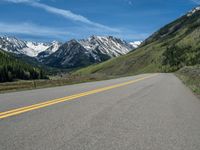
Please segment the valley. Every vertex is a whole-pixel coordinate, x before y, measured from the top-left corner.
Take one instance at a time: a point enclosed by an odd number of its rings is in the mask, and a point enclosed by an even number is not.
[[[58,80],[64,84],[66,79],[76,78],[76,80],[70,80],[73,83],[114,78],[144,73],[167,72],[175,72],[186,66],[200,65],[200,44],[200,31],[200,11],[197,7],[171,23],[168,24],[160,29],[142,42],[138,41],[134,42],[127,42],[112,36],[92,36],[86,39],[78,40],[74,39],[63,43],[55,41],[51,43],[37,43],[18,40],[17,38],[1,37],[0,42],[1,48],[10,53],[14,53],[17,58],[28,63],[35,64],[35,66],[42,68],[52,77],[56,74]],[[49,85],[53,86],[54,84]]]

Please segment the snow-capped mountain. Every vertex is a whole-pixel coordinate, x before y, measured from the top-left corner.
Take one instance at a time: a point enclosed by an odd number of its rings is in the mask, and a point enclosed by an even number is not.
[[[36,55],[35,54],[34,50],[28,47],[25,42],[14,37],[10,37],[2,36],[4,37],[0,37],[0,48],[6,51],[17,54],[22,54],[30,56]]]
[[[141,45],[142,41],[136,41],[128,43],[133,46],[135,48],[137,48]]]
[[[27,47],[28,47],[34,50],[35,52],[35,56],[36,56],[41,52],[42,52],[47,49],[53,44],[49,43],[40,43],[28,41],[26,41],[26,43]]]
[[[0,48],[6,51],[18,54],[23,54],[28,56],[38,58],[36,59],[44,64],[54,67],[69,68],[87,66],[91,64],[105,61],[111,58],[126,54],[135,48],[138,43],[136,43],[133,45],[122,40],[111,36],[105,37],[107,36],[92,36],[87,39],[75,40],[71,40],[63,44],[59,42],[55,41],[48,43],[40,43],[20,40],[14,37],[7,37],[5,36],[0,38]]]
[[[62,43],[57,41],[53,41],[49,47],[44,51],[41,52],[36,56],[40,59],[47,57],[58,50],[62,44]]]
[[[58,43],[57,42],[47,43],[41,43],[26,41],[21,40],[16,38],[16,37],[3,36],[1,37],[0,38],[0,47],[1,49],[12,53],[19,54],[23,54],[31,57],[35,57],[40,53],[50,48],[51,48],[53,53],[54,52],[58,49],[58,46],[54,43]]]
[[[119,56],[127,53],[134,49],[134,47],[128,43],[117,38],[111,36],[105,37],[95,36],[91,36],[91,37],[87,39],[78,40],[72,40],[67,42],[61,46],[60,47],[55,53],[53,53],[49,56],[42,59],[40,60],[43,62],[47,65],[54,67],[72,68],[79,67],[87,66],[91,64],[102,62],[114,57],[118,57]]]
[[[96,62],[95,58],[91,55],[91,53],[82,46],[79,42],[75,40],[72,40],[65,43],[54,53],[50,55],[50,56],[43,59],[42,60],[45,64],[53,67],[66,68],[73,68],[86,66],[92,64]]]
[[[134,49],[135,48],[131,46],[133,45],[128,44],[127,42],[120,39],[116,38],[112,36],[104,37],[106,36],[92,36],[85,40],[84,39],[79,41],[80,44],[86,49],[91,52],[98,51],[99,51],[103,54],[105,54],[111,57],[117,57],[121,55],[125,54]]]

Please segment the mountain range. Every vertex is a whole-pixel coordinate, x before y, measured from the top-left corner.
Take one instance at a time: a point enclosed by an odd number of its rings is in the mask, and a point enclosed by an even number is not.
[[[92,36],[87,39],[76,40],[74,39],[63,43],[56,41],[49,43],[36,42],[26,41],[21,40],[14,37],[2,36],[4,37],[0,37],[0,48],[8,52],[13,53],[19,55],[36,58],[37,61],[48,66],[60,68],[69,68],[73,69],[74,68],[87,66],[95,63],[99,63],[107,60],[111,58],[120,56],[126,54],[140,45],[140,42],[135,42],[129,43],[120,39],[111,36],[105,37],[107,36]]]
[[[0,36],[0,48],[8,52],[9,52],[17,54],[22,54],[26,55],[30,57],[35,57],[40,53],[48,49],[48,51],[52,51],[49,53],[52,53],[56,51],[61,44],[60,42],[54,41],[51,43],[42,43],[37,42],[25,41],[19,39],[15,37],[6,36],[2,36],[1,38]],[[51,50],[49,49],[50,47],[51,49]]]
[[[89,37],[91,38],[80,40],[71,40],[63,44],[56,52],[45,58],[41,60],[44,63],[49,66],[53,67],[70,68],[74,68],[87,66],[95,63],[99,63],[107,60],[111,58],[120,56],[126,54],[135,48],[130,44],[117,38],[110,36],[106,37],[94,36]]]

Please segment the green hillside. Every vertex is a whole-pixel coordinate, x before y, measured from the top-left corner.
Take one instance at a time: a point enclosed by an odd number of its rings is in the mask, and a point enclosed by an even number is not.
[[[200,10],[190,16],[186,15],[169,24],[162,28],[147,39],[143,43],[139,48],[132,52],[126,55],[108,61],[97,65],[90,66],[86,68],[76,71],[74,74],[86,75],[91,74],[100,74],[116,76],[129,75],[134,74],[154,72],[172,72],[177,70],[185,66],[189,66],[193,65],[200,64]]]
[[[31,79],[39,79],[46,78],[45,74],[44,73],[41,69],[38,68],[23,62],[17,59],[12,55],[8,53],[3,51],[4,50],[0,50],[0,82],[4,82],[11,81],[18,79],[28,80]]]

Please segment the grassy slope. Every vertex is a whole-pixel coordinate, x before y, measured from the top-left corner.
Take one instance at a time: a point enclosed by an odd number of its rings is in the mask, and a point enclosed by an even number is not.
[[[121,57],[112,59],[106,62],[96,65],[90,66],[88,67],[77,71],[75,74],[79,74],[83,75],[92,74],[98,73],[98,74],[115,76],[116,75],[122,76],[123,75],[135,74],[145,72],[156,72],[160,69],[157,68],[159,68],[155,62],[155,60],[159,59],[159,54],[158,56],[159,50],[158,53],[153,53],[155,52],[151,50],[146,51],[145,48],[141,48],[139,52],[138,50]]]
[[[100,64],[87,67],[79,70],[74,73],[76,75],[81,75],[100,74],[108,76],[110,75],[115,76],[120,76],[136,74],[142,73],[157,72],[170,72],[175,71],[182,67],[186,65],[194,65],[200,63],[200,12],[197,13],[190,17],[184,16],[169,24],[158,31],[151,36],[136,50],[128,54],[121,57],[116,58]]]

